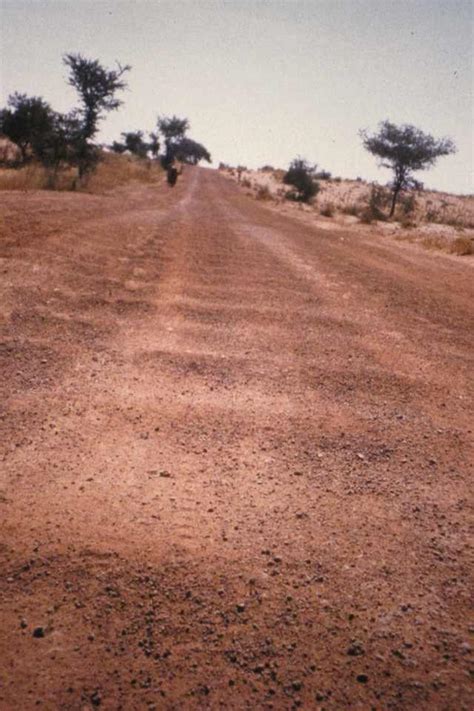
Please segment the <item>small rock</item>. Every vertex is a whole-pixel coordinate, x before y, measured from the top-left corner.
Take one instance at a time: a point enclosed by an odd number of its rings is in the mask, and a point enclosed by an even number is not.
[[[27,622],[23,617],[20,621],[20,626],[22,629],[26,629],[27,627]]]
[[[244,603],[238,603],[236,606],[236,608],[237,612],[242,613],[245,611],[246,607]]]
[[[171,477],[171,473],[166,470],[161,470],[159,473],[160,477],[165,478],[169,478]]]
[[[44,638],[45,636],[45,631],[43,627],[39,626],[40,627],[36,627],[33,631],[33,637],[36,638]]]
[[[368,676],[365,674],[359,674],[356,678],[357,682],[362,683],[364,684],[368,682]]]
[[[348,648],[346,653],[350,656],[360,656],[366,653],[362,645],[358,643],[352,643]]]

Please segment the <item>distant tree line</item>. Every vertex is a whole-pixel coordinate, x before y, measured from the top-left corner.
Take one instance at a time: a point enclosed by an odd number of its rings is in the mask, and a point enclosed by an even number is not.
[[[170,117],[160,116],[157,121],[157,131],[148,133],[148,140],[145,140],[145,134],[142,130],[121,133],[123,142],[114,141],[110,147],[114,152],[121,153],[127,152],[142,158],[147,157],[150,153],[154,158],[158,157],[160,146],[160,135],[164,143],[164,152],[160,157],[161,163],[165,168],[175,160],[194,165],[198,164],[202,159],[211,163],[211,157],[207,149],[201,144],[186,135],[190,127],[188,118],[180,118],[174,115]]]
[[[132,67],[119,65],[112,69],[105,68],[98,60],[87,58],[80,54],[68,53],[62,59],[69,72],[67,82],[77,91],[78,105],[68,113],[57,112],[43,98],[16,92],[9,96],[6,107],[0,109],[0,133],[19,147],[18,167],[32,161],[37,161],[49,170],[51,188],[55,184],[57,173],[63,167],[77,167],[79,181],[84,181],[90,173],[94,171],[101,156],[101,149],[95,142],[100,123],[110,111],[117,110],[123,103],[118,94],[128,87],[124,78]],[[175,159],[194,164],[202,160],[211,161],[211,156],[205,147],[188,137],[189,120],[173,118],[160,117],[158,121],[158,132],[149,132],[147,140],[141,130],[122,133],[123,142],[114,142],[110,148],[117,153],[128,152],[140,158],[160,159],[165,163]],[[164,138],[165,154],[159,157],[160,142],[158,133]]]
[[[128,87],[124,78],[132,67],[119,65],[112,69],[105,68],[98,60],[88,59],[80,54],[68,53],[62,59],[69,72],[67,81],[76,91],[79,104],[68,113],[57,112],[42,98],[16,92],[9,96],[6,107],[0,109],[0,132],[19,147],[19,166],[35,159],[49,170],[52,188],[58,172],[62,166],[76,166],[79,180],[83,181],[95,168],[102,154],[95,141],[100,123],[108,113],[118,109],[123,102],[118,95]],[[414,176],[415,172],[433,167],[439,157],[454,153],[457,149],[450,138],[436,139],[410,124],[396,125],[386,120],[380,123],[376,133],[370,134],[365,130],[360,131],[364,148],[376,157],[380,166],[392,169],[391,198],[389,217],[393,216],[399,195],[405,190],[421,186]],[[190,125],[188,119],[174,116],[158,116],[156,129],[146,134],[141,129],[121,133],[122,141],[114,141],[110,149],[117,153],[129,153],[142,159],[160,160],[165,169],[177,160],[185,163],[196,164],[203,160],[211,163],[211,157],[207,149],[188,135]],[[291,187],[289,198],[306,203],[316,196],[319,190],[318,180],[328,180],[332,175],[298,156],[291,163],[283,178],[284,182]]]

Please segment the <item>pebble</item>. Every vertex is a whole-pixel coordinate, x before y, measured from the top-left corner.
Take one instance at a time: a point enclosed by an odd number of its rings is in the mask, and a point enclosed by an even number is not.
[[[366,653],[362,645],[358,643],[352,643],[348,648],[346,653],[350,656],[360,656]]]
[[[36,627],[33,631],[33,637],[36,638],[44,638],[45,634],[45,631],[43,627],[39,626],[40,627]]]

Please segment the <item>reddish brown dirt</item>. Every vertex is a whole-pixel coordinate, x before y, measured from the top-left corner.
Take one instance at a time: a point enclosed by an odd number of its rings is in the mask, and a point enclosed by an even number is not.
[[[469,623],[469,551],[472,378],[473,274],[471,262],[427,253],[382,237],[324,231],[268,211],[213,171],[189,170],[174,190],[154,186],[128,187],[108,196],[2,193],[0,362],[2,367],[0,517],[0,709],[294,709],[469,709],[472,627]]]

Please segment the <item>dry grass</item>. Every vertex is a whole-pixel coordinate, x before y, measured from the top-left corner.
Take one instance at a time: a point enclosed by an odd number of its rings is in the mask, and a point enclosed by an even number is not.
[[[33,190],[46,189],[48,181],[47,178],[47,173],[43,167],[35,164],[31,164],[25,167],[16,169],[10,168],[4,168],[0,169],[0,190]]]
[[[446,238],[440,235],[428,235],[422,239],[422,245],[427,249],[447,251],[448,242]]]
[[[161,166],[156,162],[138,159],[131,156],[118,155],[110,153],[104,153],[101,161],[98,165],[96,170],[81,187],[78,185],[77,170],[72,168],[67,168],[60,171],[54,179],[50,171],[37,164],[30,164],[22,168],[8,168],[0,169],[0,190],[40,190],[44,189],[67,190],[79,189],[92,193],[105,191],[132,181],[147,182],[154,182],[160,180],[163,174]]]
[[[272,199],[272,195],[269,188],[265,185],[262,185],[258,187],[258,188],[255,196],[257,200],[265,201],[270,200]]]
[[[155,182],[161,179],[163,175],[163,170],[157,161],[141,160],[131,156],[127,156],[110,153],[105,153],[95,173],[91,175],[85,187],[86,192],[101,192],[124,184],[133,181],[143,182],[148,183]]]
[[[327,203],[321,207],[320,212],[321,215],[329,218],[333,217],[335,213],[335,209],[333,203],[329,202]]]
[[[460,236],[455,239],[451,244],[450,248],[450,252],[457,255],[462,256],[470,255],[474,254],[474,244],[472,239],[466,236]]]

